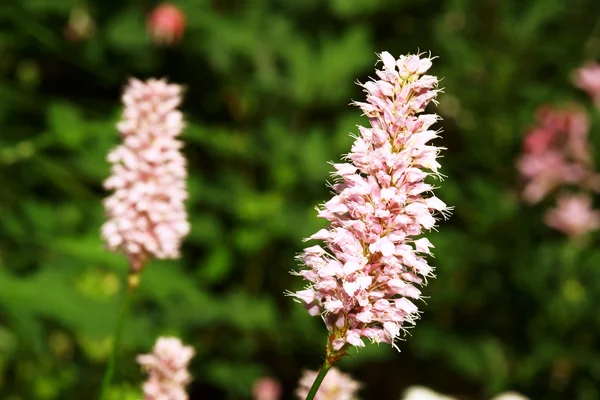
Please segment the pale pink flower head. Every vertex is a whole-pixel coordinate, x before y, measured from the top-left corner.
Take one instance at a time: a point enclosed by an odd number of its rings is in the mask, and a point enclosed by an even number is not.
[[[191,377],[188,371],[188,365],[191,359],[194,355],[194,349],[190,346],[184,346],[179,338],[171,337],[160,337],[157,341],[153,349],[153,353],[140,355],[137,357],[137,361],[148,374],[148,380],[143,384],[144,400],[187,400],[188,396],[185,390],[185,386],[191,381]]]
[[[122,97],[125,105],[122,121],[117,125],[124,141],[109,153],[108,161],[112,163],[111,175],[104,183],[105,188],[115,191],[104,202],[108,220],[102,227],[102,235],[108,248],[113,251],[124,251],[135,271],[141,269],[149,258],[167,259],[178,258],[182,240],[190,230],[183,201],[187,198],[186,181],[186,161],[180,150],[183,144],[177,139],[183,128],[182,114],[176,108],[181,100],[181,86],[161,80],[151,79],[143,82],[132,78]]]
[[[316,400],[358,400],[357,393],[361,386],[361,384],[353,379],[349,374],[342,373],[338,368],[332,367],[328,372],[321,384],[314,398]],[[305,370],[299,382],[299,386],[296,390],[297,399],[304,400],[308,394],[316,378],[318,373],[314,371]]]
[[[449,396],[443,395],[429,388],[422,386],[411,386],[404,391],[403,396],[400,400],[457,400],[456,398]]]
[[[590,61],[574,71],[572,77],[573,84],[577,87],[585,91],[593,100],[597,107],[600,107],[600,63]]]
[[[255,382],[252,390],[253,396],[253,400],[279,400],[281,395],[281,385],[277,379],[270,377],[262,377]]]
[[[383,68],[375,72],[380,79],[361,84],[367,94],[365,103],[355,102],[369,119],[370,127],[361,127],[345,163],[334,164],[334,196],[319,209],[318,216],[329,221],[329,226],[313,234],[309,239],[323,241],[324,245],[314,245],[306,248],[299,258],[306,268],[297,273],[308,282],[307,287],[291,295],[305,305],[311,315],[322,315],[329,332],[328,357],[331,362],[340,357],[348,346],[364,346],[363,339],[393,344],[407,325],[413,324],[418,317],[418,309],[414,301],[421,299],[420,285],[425,284],[425,278],[433,276],[433,268],[429,266],[425,257],[433,246],[422,234],[435,226],[437,217],[448,210],[446,204],[430,193],[435,188],[424,180],[430,175],[439,176],[437,158],[440,148],[428,142],[438,137],[438,132],[429,128],[440,118],[434,114],[420,114],[437,95],[437,77],[424,74],[431,65],[431,59],[422,55],[409,55],[396,58],[384,51],[380,56]]]
[[[590,196],[585,194],[563,194],[557,198],[557,206],[546,213],[545,220],[549,226],[560,231],[569,236],[575,237],[600,228],[600,211],[596,210],[592,208],[592,200]]]
[[[147,29],[155,43],[163,45],[172,45],[181,40],[185,30],[186,24],[186,19],[184,13],[175,5],[168,3],[162,3],[155,8],[149,15],[147,21]]]
[[[491,399],[492,400],[530,400],[527,397],[519,393],[512,391],[508,391],[510,392],[506,392],[499,394]]]

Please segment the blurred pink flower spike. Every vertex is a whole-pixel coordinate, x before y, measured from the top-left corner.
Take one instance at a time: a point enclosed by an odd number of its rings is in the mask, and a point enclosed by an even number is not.
[[[192,380],[188,370],[188,365],[191,359],[194,355],[194,349],[190,346],[184,346],[178,338],[172,337],[160,337],[157,341],[151,354],[145,354],[137,356],[137,361],[148,374],[148,380],[143,384],[144,400],[187,400],[188,396],[184,387]]]
[[[359,127],[359,133],[346,159],[347,163],[334,164],[334,196],[318,210],[318,216],[329,221],[329,228],[318,231],[308,239],[324,241],[325,246],[315,245],[306,248],[298,258],[306,268],[297,273],[309,282],[306,288],[290,295],[305,305],[311,315],[322,315],[329,332],[328,359],[333,362],[344,354],[348,346],[364,347],[363,339],[391,344],[401,335],[407,324],[414,324],[419,315],[415,301],[421,298],[420,285],[425,285],[427,277],[433,277],[433,269],[423,256],[431,254],[432,244],[420,235],[436,226],[436,216],[446,214],[449,209],[444,202],[431,194],[434,187],[424,180],[429,176],[440,177],[437,159],[440,148],[427,142],[438,137],[438,132],[429,128],[440,118],[434,114],[417,115],[436,97],[438,78],[424,73],[432,66],[431,58],[420,55],[408,55],[395,59],[388,51],[379,55],[383,67],[375,72],[380,79],[361,84],[366,94],[367,102],[355,102],[369,119],[370,127]]]
[[[360,388],[361,384],[353,379],[349,374],[342,373],[338,368],[332,367],[324,379],[314,399],[315,400],[354,400],[358,399],[357,392]],[[311,387],[317,376],[317,372],[313,371],[305,370],[299,382],[296,392],[297,399],[304,400],[308,394]]]
[[[279,400],[281,395],[281,385],[277,379],[270,377],[262,377],[255,382],[252,390],[253,396],[253,400]]]
[[[108,160],[112,164],[111,175],[105,182],[104,187],[115,192],[104,201],[108,221],[102,226],[102,235],[110,251],[123,251],[129,259],[134,271],[140,270],[149,258],[167,259],[178,258],[181,242],[190,230],[183,201],[187,199],[186,182],[186,161],[180,150],[183,144],[176,139],[183,129],[182,113],[176,110],[181,100],[181,86],[150,78],[146,83],[132,78],[122,97],[125,105],[122,121],[117,125],[124,141],[109,153]]]
[[[566,184],[580,184],[584,186],[591,186],[596,185],[591,160],[591,146],[588,140],[589,123],[586,111],[579,107],[573,106],[562,110],[544,106],[537,111],[537,125],[526,135],[523,145],[523,153],[517,162],[517,168],[525,181],[525,186],[523,190],[523,197],[526,202],[532,204],[539,202],[560,186]]]
[[[592,99],[597,107],[600,107],[600,63],[590,61],[574,71],[572,77],[572,81],[575,86],[585,91]]]
[[[162,3],[155,8],[149,15],[147,21],[147,29],[153,41],[158,44],[168,46],[173,45],[181,40],[185,31],[186,25],[186,18],[181,9],[174,5],[169,3]]]
[[[590,196],[585,194],[563,194],[557,198],[557,207],[547,211],[545,218],[547,225],[569,236],[574,237],[580,236],[600,228],[600,211],[592,209],[592,200]]]

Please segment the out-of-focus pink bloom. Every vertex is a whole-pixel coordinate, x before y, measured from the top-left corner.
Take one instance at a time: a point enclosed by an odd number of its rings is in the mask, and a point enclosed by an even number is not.
[[[432,390],[426,387],[420,386],[412,386],[405,391],[401,400],[459,400],[456,398],[451,396],[443,395]],[[498,395],[490,400],[529,400],[524,396],[515,392],[505,392]]]
[[[412,386],[406,389],[401,400],[458,400],[453,397],[443,395],[434,391],[434,390],[421,386]]]
[[[588,175],[588,171],[580,164],[569,162],[565,158],[563,153],[554,150],[550,150],[544,153],[526,153],[517,161],[517,168],[525,179],[526,183],[523,192],[523,198],[529,203],[533,204],[539,202],[551,192],[564,184],[575,184],[581,182]]]
[[[438,132],[428,128],[440,118],[432,113],[417,116],[436,95],[437,77],[423,74],[431,67],[431,58],[409,55],[396,59],[384,51],[380,56],[384,69],[375,71],[380,79],[362,84],[367,94],[367,103],[356,103],[369,118],[370,128],[359,127],[360,133],[346,158],[348,163],[334,164],[334,197],[319,210],[318,216],[330,221],[329,227],[317,232],[308,239],[322,240],[326,246],[316,245],[306,248],[299,258],[307,268],[297,273],[310,283],[305,289],[291,294],[308,308],[310,315],[322,315],[329,332],[328,352],[343,354],[348,346],[364,346],[363,337],[373,342],[394,344],[406,324],[413,324],[418,317],[418,307],[412,302],[421,298],[421,291],[416,287],[425,283],[424,278],[434,276],[424,256],[430,254],[431,242],[419,236],[436,225],[436,214],[447,212],[448,207],[437,197],[428,195],[434,187],[424,182],[428,175],[438,175],[439,164],[436,160],[440,148],[426,143],[438,136]]]
[[[566,194],[558,197],[557,202],[557,207],[548,211],[545,220],[549,226],[562,232],[569,236],[579,236],[593,230],[600,228],[600,211],[592,209],[592,201],[591,197],[585,194]]]
[[[573,84],[577,87],[585,91],[593,100],[597,107],[600,107],[600,63],[594,62],[593,61],[585,64],[574,71],[572,78]]]
[[[149,375],[147,381],[143,384],[144,400],[187,400],[188,396],[185,389],[185,385],[191,381],[191,377],[188,371],[188,365],[191,359],[194,355],[194,349],[190,346],[184,346],[178,338],[172,337],[160,337],[157,341],[153,349],[153,353],[141,355],[137,356],[137,361]]]
[[[557,132],[554,130],[550,130],[540,126],[535,128],[525,137],[523,145],[524,150],[528,153],[537,154],[543,153],[550,148],[554,141],[556,137]]]
[[[147,29],[155,43],[165,45],[172,45],[180,40],[184,33],[186,25],[186,18],[182,11],[175,5],[168,3],[163,3],[156,7],[149,15],[147,21]]]
[[[176,139],[183,127],[182,114],[176,109],[181,99],[181,86],[150,78],[146,83],[132,78],[123,96],[125,107],[122,121],[117,125],[124,141],[108,154],[108,161],[112,163],[111,175],[104,184],[105,188],[115,190],[104,202],[108,218],[102,229],[102,235],[111,251],[121,250],[127,255],[134,270],[141,269],[149,257],[162,259],[179,257],[179,251],[182,240],[190,230],[183,201],[187,198],[186,183],[186,161],[181,152],[182,143]]]
[[[491,400],[529,400],[528,398],[521,394],[516,392],[504,392],[492,398]]]
[[[93,19],[91,17],[87,8],[83,5],[78,5],[73,7],[70,14],[68,23],[65,27],[64,31],[64,35],[67,40],[71,42],[79,42],[89,38],[96,32],[96,26]]]
[[[590,145],[587,138],[589,127],[586,111],[577,107],[561,110],[543,106],[537,112],[537,124],[527,135],[524,140],[523,147],[524,152],[517,162],[517,168],[525,179],[524,198],[528,203],[537,203],[555,189],[564,184],[583,184],[591,178],[591,162]]]
[[[585,109],[580,106],[573,104],[564,109],[558,109],[547,106],[540,107],[537,111],[537,115],[538,125],[527,136],[525,140],[524,147],[525,151],[532,153],[539,153],[552,148],[558,148],[563,150],[567,156],[578,162],[585,164],[590,163],[590,147],[588,141],[589,126],[588,115]],[[541,135],[546,135],[545,147],[540,146],[534,147],[531,142],[535,140],[534,138]]]
[[[270,377],[263,377],[257,380],[253,386],[253,400],[279,400],[281,393],[281,385],[277,379]]]
[[[357,392],[360,388],[360,383],[356,381],[348,374],[342,373],[339,369],[332,367],[328,372],[320,386],[314,400],[357,400]],[[314,371],[305,370],[299,382],[299,385],[296,391],[296,395],[300,400],[304,400],[308,394],[316,378],[318,373]]]

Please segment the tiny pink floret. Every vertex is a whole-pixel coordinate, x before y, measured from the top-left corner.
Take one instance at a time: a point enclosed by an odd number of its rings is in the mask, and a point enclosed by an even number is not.
[[[192,379],[188,371],[188,365],[191,359],[194,355],[194,349],[190,346],[184,346],[178,338],[172,337],[162,337],[157,340],[152,353],[137,356],[137,361],[148,374],[148,380],[143,384],[144,400],[187,400],[188,396],[185,387]]]
[[[361,84],[367,95],[367,102],[355,102],[369,119],[370,127],[358,127],[359,133],[345,162],[334,164],[334,196],[318,210],[318,216],[329,221],[329,227],[319,231],[308,239],[324,241],[324,246],[316,245],[306,248],[299,258],[306,268],[297,273],[309,282],[307,287],[291,295],[305,305],[311,315],[322,315],[330,334],[330,345],[335,352],[349,346],[364,347],[363,339],[392,344],[406,327],[418,318],[417,302],[422,296],[417,286],[424,285],[433,270],[423,256],[431,254],[432,243],[419,235],[435,227],[437,216],[447,214],[448,208],[445,203],[431,194],[433,186],[423,181],[429,176],[439,177],[437,159],[440,148],[427,143],[438,137],[439,131],[429,129],[440,118],[434,114],[420,114],[437,95],[437,77],[425,74],[432,64],[430,58],[419,55],[401,56],[398,60],[385,51],[379,56],[384,68],[375,72],[380,79]]]
[[[150,79],[146,83],[132,78],[124,93],[123,102],[125,106],[122,121],[117,125],[124,141],[109,153],[108,160],[112,164],[111,175],[104,183],[105,188],[114,191],[104,202],[108,220],[102,227],[102,235],[108,248],[113,251],[124,251],[134,269],[139,270],[149,258],[167,259],[178,258],[181,242],[190,230],[184,203],[187,198],[186,181],[187,174],[185,158],[181,152],[182,144],[177,138],[183,129],[182,113],[175,109],[181,101],[181,86],[161,80]]]

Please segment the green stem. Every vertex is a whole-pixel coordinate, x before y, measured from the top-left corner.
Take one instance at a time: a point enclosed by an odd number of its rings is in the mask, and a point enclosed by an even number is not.
[[[127,286],[122,303],[120,312],[114,334],[114,340],[112,350],[107,367],[106,368],[99,395],[99,400],[104,400],[108,389],[110,385],[115,372],[116,359],[119,349],[126,320],[128,318],[130,306],[134,291],[139,282],[139,272],[133,269],[132,268],[127,277]]]
[[[331,368],[332,364],[326,359],[318,373],[318,374],[306,398],[306,400],[313,400],[322,382],[330,368]]]

